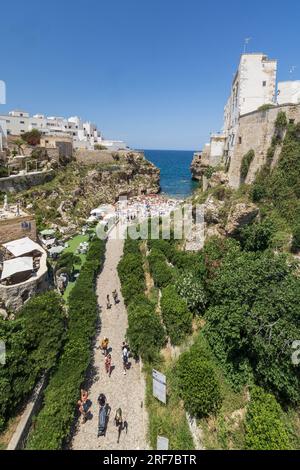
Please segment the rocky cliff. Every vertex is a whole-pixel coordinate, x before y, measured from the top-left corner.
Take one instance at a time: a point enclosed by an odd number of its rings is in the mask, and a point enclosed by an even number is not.
[[[91,209],[96,207],[102,203],[113,203],[121,196],[132,196],[142,194],[158,193],[160,189],[160,171],[153,164],[146,160],[143,154],[136,152],[129,152],[114,156],[113,161],[107,163],[87,164],[76,162],[70,164],[61,170],[57,170],[55,178],[48,183],[35,187],[16,196],[28,210],[34,212],[37,218],[38,226],[54,224],[65,233],[71,233],[89,217]]]
[[[205,148],[202,152],[195,152],[194,155],[190,168],[191,173],[192,175],[192,179],[199,181],[202,181],[202,178],[209,166],[209,156]]]

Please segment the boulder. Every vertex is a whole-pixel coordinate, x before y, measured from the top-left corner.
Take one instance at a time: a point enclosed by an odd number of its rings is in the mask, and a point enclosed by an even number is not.
[[[259,213],[259,209],[254,203],[248,203],[238,203],[231,208],[227,221],[226,227],[225,228],[227,235],[231,236],[236,235],[241,228],[246,225],[252,222],[256,218]]]

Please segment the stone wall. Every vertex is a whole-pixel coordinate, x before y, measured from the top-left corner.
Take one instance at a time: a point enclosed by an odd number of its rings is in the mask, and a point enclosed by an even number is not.
[[[300,105],[283,105],[264,111],[256,111],[240,117],[239,124],[239,130],[236,138],[236,142],[230,163],[229,172],[229,183],[231,187],[238,188],[241,183],[240,173],[240,169],[243,156],[252,148],[256,154],[250,166],[245,183],[250,184],[254,181],[256,173],[266,162],[267,152],[271,144],[272,136],[273,138],[276,118],[279,111],[283,111],[286,113],[288,120],[293,120],[300,123]]]
[[[49,288],[48,270],[46,264],[46,254],[45,259],[40,269],[35,277],[32,277],[28,280],[18,284],[14,285],[5,286],[0,284],[0,303],[4,304],[6,310],[10,310],[15,311],[19,310],[24,304],[27,300],[38,294],[43,292]],[[41,261],[42,264],[42,258]]]
[[[77,162],[84,164],[91,165],[89,164],[106,163],[110,163],[114,162],[112,155],[112,152],[104,150],[76,150],[75,157]]]
[[[53,179],[56,173],[52,170],[48,171],[42,171],[30,173],[22,175],[15,175],[5,178],[0,178],[0,192],[11,193],[15,193],[29,189],[33,186],[41,185]]]
[[[27,215],[25,216],[16,217],[8,219],[0,220],[0,244],[10,242],[8,241],[19,239],[27,236],[36,242],[37,234],[35,216]]]

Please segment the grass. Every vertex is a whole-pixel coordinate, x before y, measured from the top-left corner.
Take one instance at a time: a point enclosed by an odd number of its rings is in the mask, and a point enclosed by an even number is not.
[[[80,234],[78,234],[68,241],[68,246],[64,251],[63,253],[66,253],[71,252],[76,255],[80,257],[81,262],[80,264],[76,264],[75,267],[76,271],[80,272],[81,267],[82,267],[86,260],[86,254],[77,254],[76,251],[80,244],[80,243],[89,241],[89,234],[84,235]],[[76,281],[77,280],[70,282],[69,282],[64,292],[63,297],[67,303],[70,293],[75,285]]]
[[[152,394],[152,365],[149,364],[145,366],[146,378],[146,404],[149,418],[148,437],[152,449],[157,449],[157,436],[163,436],[169,438],[169,450],[193,450],[194,446],[192,436],[189,429],[183,404],[179,399],[174,386],[172,372],[172,363],[168,363],[162,361],[158,364],[154,364],[154,368],[167,375],[167,404],[165,405],[159,402]]]

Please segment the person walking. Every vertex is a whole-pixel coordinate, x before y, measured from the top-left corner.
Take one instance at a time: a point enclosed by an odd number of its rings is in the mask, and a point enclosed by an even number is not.
[[[110,309],[112,305],[111,304],[109,295],[107,293],[107,309]]]
[[[123,420],[122,412],[122,408],[118,408],[114,419],[116,426],[118,430],[118,434],[117,443],[119,444],[121,434],[122,430],[126,429],[126,435],[127,433],[128,425],[126,421]]]
[[[81,399],[77,402],[79,409],[79,411],[82,417],[82,420],[83,424],[87,421],[88,403],[87,404],[88,396],[88,392],[82,389],[81,390]]]
[[[112,293],[115,305],[119,303],[118,296],[118,294],[116,290],[114,290],[113,293]]]
[[[111,375],[111,373],[112,361],[111,354],[108,354],[105,358],[105,368],[106,372],[110,378]]]
[[[100,344],[100,348],[103,352],[103,355],[106,356],[107,356],[108,352],[108,348],[109,340],[106,336],[101,342]]]
[[[126,373],[128,365],[128,350],[126,346],[122,348],[122,355],[123,367],[124,375],[126,375]]]

